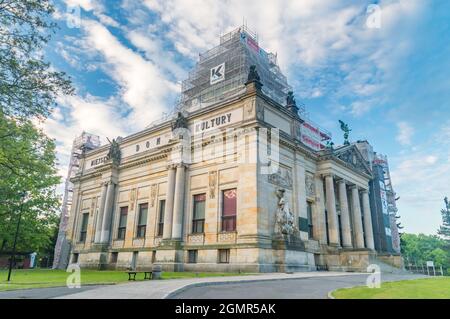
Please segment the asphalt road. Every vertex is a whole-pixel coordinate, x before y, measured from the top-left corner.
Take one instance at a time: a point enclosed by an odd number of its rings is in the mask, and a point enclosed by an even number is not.
[[[32,289],[26,289],[0,292],[0,299],[48,299],[62,296],[77,293],[88,290],[95,289],[101,286],[95,285],[91,286],[83,286],[79,288],[72,288],[72,289],[65,287],[38,288]]]
[[[216,284],[207,286],[187,288],[186,290],[171,296],[171,299],[322,299],[327,298],[328,292],[340,288],[362,285],[366,284],[367,275],[322,277],[317,277],[287,280],[226,284]],[[422,278],[424,276],[412,275],[403,275],[381,274],[381,281],[391,281]]]

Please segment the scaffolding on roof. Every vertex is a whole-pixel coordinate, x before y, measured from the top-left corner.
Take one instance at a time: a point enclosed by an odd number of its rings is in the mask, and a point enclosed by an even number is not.
[[[203,53],[199,54],[199,60],[193,70],[188,74],[188,78],[182,82],[182,91],[180,104],[183,109],[190,110],[203,107],[216,102],[227,99],[241,93],[244,89],[248,74],[251,65],[255,65],[263,85],[262,89],[263,93],[284,106],[287,93],[293,89],[287,82],[287,78],[282,73],[277,63],[277,58],[276,54],[266,52],[259,45],[256,34],[250,30],[246,26],[242,26],[220,37],[220,44],[217,46]],[[224,77],[220,82],[214,83],[211,82],[211,70],[224,63],[225,72]]]

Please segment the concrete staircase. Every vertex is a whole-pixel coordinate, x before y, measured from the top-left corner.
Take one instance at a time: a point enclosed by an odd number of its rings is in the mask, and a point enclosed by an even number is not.
[[[381,273],[401,274],[410,274],[412,273],[407,271],[403,268],[401,268],[395,267],[387,263],[382,261],[376,257],[372,257],[371,259],[370,257],[370,263],[378,265],[380,268]]]

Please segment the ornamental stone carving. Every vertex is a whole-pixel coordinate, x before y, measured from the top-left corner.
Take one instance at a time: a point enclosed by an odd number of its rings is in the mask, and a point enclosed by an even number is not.
[[[210,199],[214,199],[215,197],[215,192],[217,181],[217,171],[211,171],[209,174],[209,195]]]
[[[306,197],[315,197],[316,194],[315,191],[314,175],[307,173],[305,176]]]
[[[136,196],[136,188],[132,188],[134,189],[131,189],[130,194],[130,210],[133,211],[134,209],[135,202]]]
[[[281,187],[284,188],[292,189],[292,184],[293,182],[292,177],[292,173],[290,168],[287,168],[279,166],[277,172],[272,174],[268,174],[268,181],[273,184]]]
[[[159,185],[155,184],[152,184],[150,188],[150,206],[153,207],[154,207],[157,193],[157,186]]]
[[[278,206],[276,214],[275,233],[285,235],[292,235],[296,232],[296,228],[294,224],[294,216],[289,207],[288,201],[284,198],[285,189],[279,189],[276,194],[278,199]]]

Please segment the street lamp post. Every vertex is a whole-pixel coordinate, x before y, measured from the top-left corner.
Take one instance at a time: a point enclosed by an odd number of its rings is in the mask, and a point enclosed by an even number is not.
[[[13,247],[12,255],[10,258],[9,269],[8,273],[8,277],[7,281],[10,282],[11,274],[13,265],[15,262],[16,247],[19,230],[20,226],[22,213],[23,211],[23,207],[25,200],[26,193],[23,193],[22,196],[22,200],[19,213],[17,225],[15,235]]]

